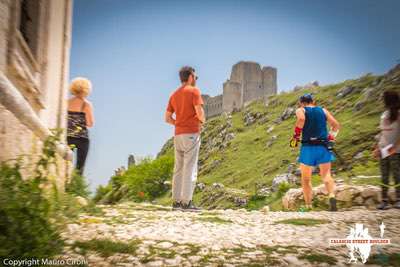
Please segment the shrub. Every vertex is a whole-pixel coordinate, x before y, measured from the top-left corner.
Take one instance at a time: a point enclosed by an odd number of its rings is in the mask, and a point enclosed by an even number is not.
[[[255,194],[255,195],[250,196],[249,200],[246,205],[246,209],[251,210],[257,210],[265,206],[266,204],[267,198],[268,197]]]
[[[23,179],[20,171],[21,166],[18,160],[15,164],[1,163],[0,168],[0,258],[26,258],[30,257],[41,258],[46,258],[54,255],[62,251],[63,243],[59,233],[58,224],[54,222],[53,218],[51,202],[46,198],[42,188],[44,184],[48,182],[48,169],[49,165],[55,163],[55,144],[59,137],[59,132],[56,132],[54,136],[49,137],[44,143],[41,156],[33,173],[33,177],[26,177],[29,179]]]
[[[108,193],[112,191],[112,187],[110,183],[109,185],[105,186],[99,185],[96,189],[95,195],[93,199],[94,202],[98,202],[104,198]]]
[[[139,202],[141,201],[152,200],[160,196],[166,192],[168,189],[164,182],[172,177],[174,160],[172,155],[164,155],[156,158],[157,159],[146,158],[142,159],[139,163],[130,167],[124,174],[112,177],[108,185],[106,186],[99,186],[96,191],[94,201],[101,201],[104,203],[114,203],[124,199],[128,199]]]
[[[285,182],[280,184],[279,185],[278,190],[278,194],[279,196],[283,196],[291,187],[289,183]]]
[[[70,194],[77,196],[82,196],[80,197],[88,198],[90,194],[88,187],[88,184],[85,177],[81,175],[80,175],[75,171],[74,171],[69,182],[65,184],[65,191]]]
[[[130,197],[134,200],[139,201],[147,200],[151,200],[165,193],[168,189],[164,183],[168,178],[169,180],[172,176],[173,168],[174,161],[172,156],[165,155],[158,158],[154,160],[148,159],[143,160],[140,164],[131,167],[123,176],[124,180],[128,186],[129,190]]]

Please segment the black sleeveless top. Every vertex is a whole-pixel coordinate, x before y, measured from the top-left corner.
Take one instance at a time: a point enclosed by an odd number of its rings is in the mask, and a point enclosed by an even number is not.
[[[72,111],[68,111],[68,121],[67,136],[69,137],[80,138],[84,138],[88,139],[88,130],[86,124],[86,119],[85,112],[83,112],[86,103],[83,101],[80,112]]]

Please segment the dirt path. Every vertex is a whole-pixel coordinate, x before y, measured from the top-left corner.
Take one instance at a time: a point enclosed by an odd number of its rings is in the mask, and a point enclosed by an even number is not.
[[[344,211],[334,213],[328,212],[271,212],[265,213],[258,211],[249,212],[242,210],[226,210],[204,211],[200,213],[173,211],[166,207],[146,204],[127,203],[111,206],[99,206],[103,211],[103,215],[93,216],[82,214],[76,222],[69,224],[63,235],[68,241],[63,258],[85,258],[90,266],[293,266],[346,266],[349,259],[347,246],[330,246],[328,242],[329,238],[345,238],[355,223],[361,223],[369,229],[369,234],[376,239],[380,234],[379,226],[383,220],[386,226],[383,238],[390,238],[392,244],[384,246],[373,246],[367,264],[394,266],[400,266],[400,210],[391,209],[387,211],[372,211],[363,209]]]

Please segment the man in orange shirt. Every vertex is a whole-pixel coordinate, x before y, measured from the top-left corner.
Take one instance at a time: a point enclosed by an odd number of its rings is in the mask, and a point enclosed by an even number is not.
[[[174,146],[175,150],[175,162],[172,186],[173,208],[187,210],[199,210],[193,203],[192,198],[197,178],[197,171],[198,157],[200,145],[200,133],[202,124],[205,122],[205,118],[200,90],[195,87],[197,78],[195,71],[192,67],[186,66],[181,68],[179,74],[182,85],[170,96],[168,106],[165,115],[165,121],[170,124],[175,126]]]

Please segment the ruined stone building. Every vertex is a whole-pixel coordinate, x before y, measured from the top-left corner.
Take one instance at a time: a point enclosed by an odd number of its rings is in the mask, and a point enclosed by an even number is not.
[[[269,95],[273,95],[277,93],[277,72],[276,68],[270,67],[261,67],[258,63],[246,61],[240,61],[232,67],[231,76],[223,85],[223,94],[213,97],[206,95],[202,96],[205,103],[204,108],[207,118],[219,115],[225,112],[231,112],[235,110],[238,110],[252,101],[258,99],[262,99]]]
[[[130,166],[134,166],[136,163],[136,161],[134,155],[130,154],[128,158],[128,170]]]
[[[42,142],[50,133],[49,128],[66,128],[67,92],[71,35],[72,0],[0,0],[0,23],[1,27],[0,34],[0,161],[14,159],[22,155],[28,155],[32,157],[40,151]],[[58,148],[59,162],[57,177],[64,177],[67,172],[67,161],[63,160],[70,151],[65,144],[60,143]]]

